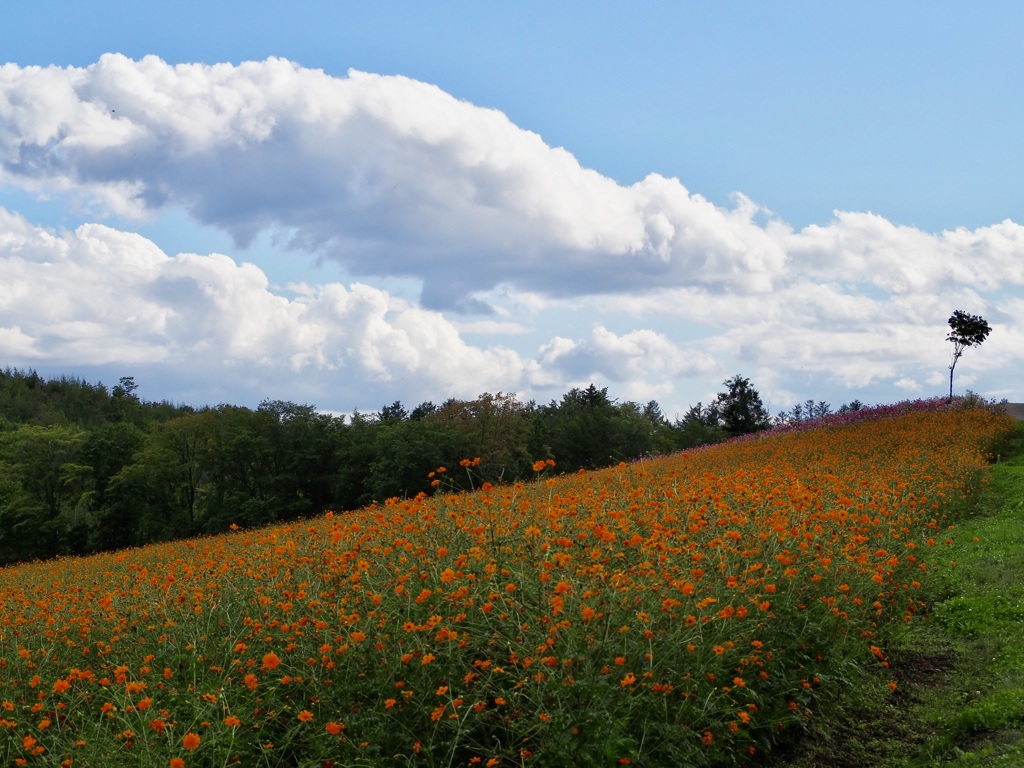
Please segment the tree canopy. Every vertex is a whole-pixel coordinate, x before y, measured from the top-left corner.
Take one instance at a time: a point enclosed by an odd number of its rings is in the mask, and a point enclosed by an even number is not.
[[[737,375],[725,381],[726,391],[719,394],[711,407],[717,415],[720,424],[730,436],[737,436],[767,429],[770,425],[770,418],[758,392],[747,378]]]

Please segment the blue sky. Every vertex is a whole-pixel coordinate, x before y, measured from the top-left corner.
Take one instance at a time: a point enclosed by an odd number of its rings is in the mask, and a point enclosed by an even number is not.
[[[0,362],[111,382],[135,374],[144,397],[202,403],[294,399],[339,412],[502,389],[544,401],[591,379],[622,399],[658,399],[670,415],[711,397],[734,372],[750,376],[775,411],[805,398],[877,402],[942,393],[948,370],[945,318],[956,308],[986,315],[995,329],[990,340],[959,363],[957,383],[991,396],[1022,400],[1022,172],[1021,29],[1024,8],[1014,3],[728,3],[576,4],[90,3],[35,2],[0,9],[7,66],[0,91],[0,241],[0,278],[19,288],[0,295]],[[239,109],[268,129],[261,133],[243,120],[214,124],[219,109]],[[129,309],[127,329],[81,286]],[[327,114],[317,107],[341,96],[347,87],[352,111]],[[64,285],[40,266],[54,263],[54,247],[63,255],[57,271],[78,281]],[[262,62],[259,68],[217,75],[211,65]],[[36,67],[57,67],[44,86],[31,72]],[[262,97],[273,77],[289,81],[284,90]],[[190,124],[173,118],[214,102]],[[287,76],[267,63],[269,56],[291,63]],[[102,103],[103,123],[81,123]],[[117,258],[95,261],[98,241]],[[349,69],[375,76],[356,86]],[[131,271],[148,247],[147,271]],[[351,115],[371,115],[365,131]]]

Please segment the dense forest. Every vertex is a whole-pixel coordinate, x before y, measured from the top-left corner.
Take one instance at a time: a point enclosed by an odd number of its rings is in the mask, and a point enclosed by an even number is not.
[[[486,393],[471,401],[451,399],[437,405],[427,401],[408,410],[398,401],[374,413],[340,417],[318,412],[314,406],[267,399],[255,409],[224,404],[201,408],[141,400],[131,376],[111,388],[73,378],[45,379],[33,371],[0,370],[0,564],[59,555],[75,555],[292,519],[330,509],[341,511],[392,498],[531,478],[536,460],[546,460],[548,471],[571,472],[707,444],[768,427],[772,421],[750,381],[738,375],[724,382],[726,389],[711,404],[693,406],[683,417],[670,422],[657,403],[616,402],[603,387],[575,388],[545,405],[519,401],[513,394]],[[810,401],[773,420],[800,420],[830,413],[828,403]],[[861,407],[857,401],[841,410]]]

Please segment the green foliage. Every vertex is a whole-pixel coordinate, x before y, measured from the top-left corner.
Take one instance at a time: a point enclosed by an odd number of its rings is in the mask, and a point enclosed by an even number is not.
[[[429,474],[439,465],[457,465],[465,444],[458,432],[451,426],[430,423],[424,420],[383,423],[376,432],[374,461],[370,465],[365,489],[373,500],[383,501],[389,498],[410,498],[421,492],[429,493],[431,489]]]
[[[513,395],[500,392],[496,394],[485,393],[472,401],[451,401],[422,417],[426,423],[454,430],[462,439],[462,456],[448,457],[434,466],[454,462],[467,457],[478,457],[482,459],[475,469],[480,481],[493,483],[530,476],[533,456],[530,449],[532,407],[522,403]]]
[[[665,424],[660,422],[660,409],[654,410],[648,405],[646,410],[632,402],[618,404],[611,400],[606,389],[591,384],[585,389],[572,388],[559,402],[554,401],[538,410],[533,441],[535,457],[550,457],[556,461],[558,469],[563,472],[574,472],[580,469],[591,470],[621,461],[629,461],[649,454],[655,449],[660,431],[662,445],[671,443],[666,439]]]
[[[83,507],[88,489],[89,468],[78,461],[85,433],[77,427],[24,424],[17,428],[0,433],[0,477],[4,479],[0,512],[0,555],[9,560],[44,557],[61,552],[74,552],[80,550],[76,543],[88,525]]]
[[[699,402],[687,411],[683,418],[675,423],[675,444],[677,449],[687,449],[716,443],[728,439],[729,435],[719,424],[719,416],[715,403],[705,406]]]
[[[770,418],[757,390],[753,387],[749,379],[737,374],[723,383],[728,389],[719,394],[712,407],[717,414],[719,425],[731,436],[738,436],[767,429],[770,425]]]

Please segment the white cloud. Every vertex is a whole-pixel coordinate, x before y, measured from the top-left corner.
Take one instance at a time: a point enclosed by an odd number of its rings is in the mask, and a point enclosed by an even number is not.
[[[718,373],[719,365],[713,357],[702,351],[684,349],[662,334],[646,329],[642,329],[619,335],[599,324],[594,329],[590,338],[577,341],[557,337],[540,349],[539,360],[543,366],[560,371],[571,381],[578,384],[594,381],[645,382],[641,387],[649,389],[652,376],[670,381],[675,378],[701,376]]]
[[[985,291],[994,291],[1007,284],[1024,285],[1024,227],[1008,220],[992,226],[969,230],[963,228],[934,235],[906,226],[898,226],[877,215],[866,213],[836,212],[836,220],[826,226],[811,225],[785,239],[786,249],[794,260],[795,271],[818,280],[840,280],[845,282],[872,285],[893,295],[916,294],[959,286],[966,286]]]
[[[910,378],[904,377],[894,381],[894,386],[909,393],[914,394],[920,393],[922,390],[922,386],[916,381]]]
[[[169,65],[154,56],[138,61],[110,54],[88,68],[0,66],[0,183],[66,201],[87,216],[145,217],[183,208],[198,222],[220,228],[243,245],[265,232],[278,246],[337,261],[356,282],[276,288],[259,267],[228,255],[165,254],[158,245],[132,233],[89,222],[72,232],[48,232],[0,209],[0,351],[11,360],[59,360],[66,363],[183,366],[207,382],[246,377],[330,393],[340,411],[365,398],[471,396],[483,390],[542,392],[590,382],[615,382],[632,398],[656,392],[680,401],[680,380],[706,389],[734,371],[755,371],[779,402],[806,399],[808,386],[933,388],[948,364],[944,322],[954,307],[986,315],[995,328],[986,346],[970,352],[970,370],[1000,391],[1019,386],[1012,372],[1024,364],[1024,226],[1011,222],[931,234],[870,213],[836,212],[833,221],[795,230],[740,193],[723,209],[656,172],[628,187],[579,164],[569,151],[549,145],[496,110],[480,108],[411,78],[352,72],[341,79],[279,59],[233,65]],[[376,276],[424,286],[419,306],[370,284]],[[454,310],[485,315],[457,323],[443,313]],[[581,334],[548,322],[568,317]]]
[[[34,339],[23,332],[19,326],[15,325],[7,328],[0,328],[0,349],[5,350],[7,354],[19,358],[29,360],[45,357],[45,353],[40,350],[36,344]]]
[[[403,375],[423,377],[424,383],[444,392],[482,390],[522,379],[529,367],[514,352],[501,348],[483,349],[465,344],[454,327],[438,313],[412,306],[370,286],[330,284],[303,291],[292,299],[273,293],[263,272],[251,264],[239,264],[225,255],[182,254],[169,258],[147,239],[97,224],[82,225],[74,232],[54,234],[0,210],[0,352],[8,359],[30,356],[64,361],[68,365],[96,365],[114,361],[127,365],[161,362],[171,365],[191,365],[200,376],[213,377],[224,367],[263,368],[300,374],[308,369],[345,370],[364,386]]]
[[[547,146],[538,135],[514,126],[502,113],[457,100],[436,87],[402,77],[353,72],[340,79],[278,59],[239,65],[169,65],[152,56],[136,62],[119,55],[106,55],[86,69],[0,67],[0,180],[41,193],[69,192],[83,202],[135,217],[168,206],[185,206],[198,221],[224,229],[243,245],[265,230],[277,231],[294,247],[339,260],[356,275],[409,275],[424,279],[424,301],[430,306],[455,308],[473,291],[489,290],[503,281],[524,289],[565,296],[674,283],[697,283],[750,291],[770,290],[786,259],[776,237],[752,222],[758,208],[740,195],[734,210],[719,209],[675,180],[653,174],[629,188],[580,165],[567,150]]]
[[[458,322],[454,325],[461,333],[489,335],[520,335],[526,333],[529,329],[522,324],[514,322],[508,322],[488,320],[468,322]]]
[[[125,371],[140,367],[188,374],[195,382],[252,381],[273,385],[300,382],[327,407],[343,410],[372,396],[383,401],[394,394],[410,400],[451,396],[470,397],[484,391],[520,391],[527,396],[551,388],[561,391],[568,369],[586,359],[597,376],[614,380],[637,379],[637,387],[664,388],[669,379],[714,364],[705,354],[690,360],[668,338],[644,329],[620,336],[599,327],[590,340],[553,339],[535,360],[501,345],[477,346],[464,340],[457,325],[436,311],[419,307],[366,284],[292,285],[287,296],[274,291],[261,269],[220,254],[167,256],[146,238],[97,224],[83,225],[73,232],[52,233],[0,208],[0,356],[14,364],[59,363],[74,369],[115,364]],[[514,324],[474,329],[482,333],[515,333]]]

